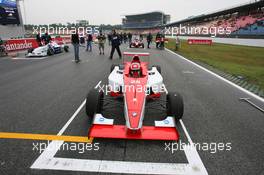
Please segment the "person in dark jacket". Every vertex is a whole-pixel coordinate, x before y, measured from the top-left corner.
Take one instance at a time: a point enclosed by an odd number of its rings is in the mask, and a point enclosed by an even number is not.
[[[119,47],[120,45],[120,37],[116,32],[114,29],[113,32],[111,40],[112,47],[110,57],[108,58],[113,59],[113,55],[115,51],[116,49],[119,55],[120,60],[122,57],[121,52]]]
[[[143,35],[142,34],[138,35],[140,36],[140,40],[143,41]]]
[[[38,44],[38,46],[42,46],[40,34],[38,33],[36,36],[36,40]]]
[[[88,34],[87,37],[87,46],[86,51],[88,51],[92,52],[92,46],[93,38],[92,34]]]
[[[132,35],[129,31],[128,35],[129,45],[131,43],[132,39]]]
[[[44,38],[45,45],[49,44],[51,40],[52,40],[50,35],[47,33],[45,33]]]
[[[107,35],[108,41],[109,46],[111,46],[111,41],[112,35],[110,33]]]
[[[80,45],[79,35],[77,32],[76,34],[72,34],[71,40],[74,48],[75,60],[76,63],[80,62],[79,55],[79,43]]]
[[[121,32],[119,36],[120,38],[120,44],[123,44],[123,33]]]
[[[147,36],[147,44],[148,42],[147,48],[150,48],[150,44],[152,41],[153,37],[151,33],[149,31],[149,34]]]
[[[123,36],[124,41],[125,45],[127,41],[127,35],[128,34],[124,33],[124,38]]]

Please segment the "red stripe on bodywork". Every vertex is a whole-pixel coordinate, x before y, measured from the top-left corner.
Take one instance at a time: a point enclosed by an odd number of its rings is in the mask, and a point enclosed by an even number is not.
[[[145,90],[147,82],[148,76],[147,63],[143,62],[141,62],[142,76],[139,78],[135,78],[130,76],[129,74],[129,70],[131,63],[126,61],[125,66],[124,74],[125,96],[125,102],[126,100],[128,119],[130,124],[130,128],[135,129],[139,129],[140,126],[139,126],[142,115],[143,108],[145,108],[144,103],[146,96]]]

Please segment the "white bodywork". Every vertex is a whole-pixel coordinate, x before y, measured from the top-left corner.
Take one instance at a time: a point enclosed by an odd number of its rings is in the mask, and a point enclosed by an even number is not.
[[[120,87],[122,87],[123,90],[124,88],[124,82],[123,75],[123,71],[122,69],[121,71],[119,66],[115,66],[115,67],[108,77],[108,82],[110,89],[110,91],[114,92],[118,92],[120,91]],[[158,71],[156,67],[152,67],[151,70],[148,71],[148,79],[147,83],[146,88],[148,88],[152,87],[152,91],[155,93],[163,92],[162,91],[163,85],[163,79],[161,75]]]
[[[63,49],[64,45],[60,45],[55,42],[52,42],[46,45],[35,48],[32,52],[33,53],[29,53],[25,56],[30,57],[43,57],[48,55],[48,48],[50,47],[55,49],[56,48],[61,48],[61,51],[63,51]]]
[[[36,48],[30,53],[29,52],[26,56],[30,57],[41,56],[47,56],[48,46],[46,45],[44,46],[43,46]]]

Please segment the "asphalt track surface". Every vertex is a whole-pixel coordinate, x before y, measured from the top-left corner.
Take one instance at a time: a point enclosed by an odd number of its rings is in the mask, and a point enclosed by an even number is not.
[[[128,49],[126,45],[122,45],[122,51],[151,52],[151,64],[156,64],[161,66],[164,83],[169,91],[178,91],[184,97],[185,109],[183,121],[189,135],[194,143],[225,143],[231,143],[232,150],[219,150],[215,153],[211,150],[198,150],[199,156],[208,174],[264,174],[264,131],[263,127],[264,119],[264,114],[247,103],[239,100],[239,98],[250,97],[252,102],[264,109],[263,101],[253,97],[174,54],[166,50],[162,51],[154,49]],[[119,63],[116,52],[113,60],[108,59],[110,48],[106,47],[106,55],[99,55],[96,45],[91,53],[86,51],[82,47],[80,53],[82,62],[78,64],[72,62],[74,52],[53,56],[40,60],[31,60],[4,58],[0,58],[0,132],[30,133],[41,134],[51,134],[56,135],[73,115],[83,102],[89,89],[93,88],[99,81],[106,82],[112,63]],[[137,162],[170,163],[189,163],[184,151],[178,150],[173,153],[165,149],[165,142],[159,141],[146,141],[99,139],[94,138],[93,143],[99,143],[100,149],[85,152],[58,150],[54,156],[60,158],[84,159]],[[0,139],[0,175],[31,174],[39,175],[44,174],[108,174],[112,172],[83,172],[71,170],[38,169],[31,167],[42,154],[33,149],[33,143],[40,143],[41,141],[30,140]],[[86,136],[90,125],[83,107],[63,132],[63,135]],[[113,108],[116,115],[116,121],[121,124],[124,120],[121,109]],[[150,122],[152,116],[159,118],[161,114],[148,109],[146,118],[146,122]],[[177,127],[180,133],[182,142],[188,143],[188,137],[178,122]]]

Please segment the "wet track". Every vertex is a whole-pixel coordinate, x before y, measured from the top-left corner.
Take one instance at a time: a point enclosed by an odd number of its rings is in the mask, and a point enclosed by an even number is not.
[[[117,174],[134,173],[151,173],[151,168],[163,174],[170,174],[168,168],[175,167],[175,173],[218,174],[264,174],[264,152],[263,148],[264,142],[264,131],[263,127],[264,119],[263,113],[250,105],[239,100],[239,98],[248,97],[257,105],[264,108],[264,102],[252,96],[231,85],[174,54],[166,50],[162,51],[154,49],[127,49],[127,46],[122,46],[122,51],[151,52],[151,64],[160,65],[165,85],[169,91],[177,91],[181,93],[184,99],[185,107],[185,113],[182,121],[177,124],[183,144],[191,142],[207,145],[211,144],[210,150],[200,150],[193,152],[184,150],[170,151],[165,147],[170,143],[159,141],[147,141],[94,139],[92,143],[99,143],[100,150],[85,151],[81,153],[74,151],[57,150],[52,157],[58,159],[54,162],[50,159],[44,159],[44,155],[33,149],[33,144],[40,143],[44,141],[5,139],[0,140],[0,175],[19,174],[95,174],[94,170],[99,174],[110,174],[110,172],[120,172]],[[120,62],[116,55],[114,60],[107,59],[111,48],[106,48],[106,55],[98,55],[98,48],[94,47],[93,53],[87,52],[81,47],[81,56],[82,62],[78,64],[72,62],[73,56],[72,52],[54,56],[39,60],[31,60],[4,58],[0,58],[0,132],[34,133],[39,134],[58,134],[83,102],[89,89],[93,88],[99,81],[106,82],[110,70],[111,64]],[[62,134],[77,136],[87,136],[89,121],[83,108],[81,108]],[[122,110],[114,109],[118,123],[123,121]],[[159,118],[155,111],[147,110],[149,116],[144,122],[149,122],[153,116]],[[82,160],[94,160],[81,166],[75,165]],[[214,144],[225,144],[224,148],[214,150]],[[103,167],[99,160],[107,160]],[[141,170],[140,166],[145,166],[147,170]],[[120,165],[113,166],[117,160]],[[226,144],[232,147],[228,151]],[[152,163],[145,165],[141,162]],[[37,166],[31,167],[35,162]]]

